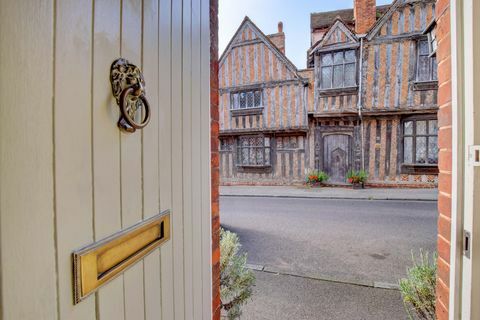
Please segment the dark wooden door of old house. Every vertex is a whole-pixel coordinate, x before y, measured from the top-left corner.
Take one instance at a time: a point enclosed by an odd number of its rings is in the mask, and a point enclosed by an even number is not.
[[[346,175],[351,166],[350,153],[350,136],[343,134],[333,134],[324,136],[323,161],[324,169],[330,177],[330,182],[339,183],[344,183],[346,180]]]

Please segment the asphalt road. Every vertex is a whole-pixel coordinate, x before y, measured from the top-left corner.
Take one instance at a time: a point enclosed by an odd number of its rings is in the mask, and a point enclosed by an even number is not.
[[[248,263],[259,266],[267,271],[320,279],[328,279],[349,283],[365,284],[382,283],[397,284],[399,279],[405,276],[407,266],[411,266],[411,250],[425,249],[431,252],[436,249],[437,220],[436,215],[436,202],[347,200],[222,197],[221,202],[221,223],[223,227],[235,232],[239,235],[243,248],[248,254]]]

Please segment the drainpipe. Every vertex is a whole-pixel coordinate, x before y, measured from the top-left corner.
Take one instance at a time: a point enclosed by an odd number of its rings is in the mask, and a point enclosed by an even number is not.
[[[364,38],[363,35],[360,39],[360,50],[359,77],[359,85],[358,98],[357,107],[360,124],[361,136],[361,164],[362,170],[365,170],[364,148],[364,128],[362,112],[362,92],[363,84],[362,80],[363,62],[363,40]]]

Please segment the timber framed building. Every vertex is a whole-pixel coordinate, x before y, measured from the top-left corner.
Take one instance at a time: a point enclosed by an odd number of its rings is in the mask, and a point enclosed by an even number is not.
[[[330,183],[345,184],[345,177],[349,169],[365,169],[369,174],[369,183],[377,185],[412,186],[436,186],[438,173],[437,74],[434,26],[435,0],[396,0],[390,5],[377,7],[374,0],[354,0],[354,9],[311,14],[311,47],[307,53],[308,69],[300,71],[284,56],[285,38],[280,24],[278,34],[266,36],[246,17],[222,56],[220,63],[220,95],[221,175],[223,184],[288,184],[302,182],[310,170],[325,170],[330,176]]]

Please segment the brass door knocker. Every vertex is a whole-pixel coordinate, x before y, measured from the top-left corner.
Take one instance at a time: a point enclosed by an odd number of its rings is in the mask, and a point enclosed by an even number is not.
[[[138,129],[142,129],[148,124],[151,115],[150,106],[145,95],[145,81],[141,70],[136,66],[129,63],[127,59],[119,58],[112,63],[110,73],[110,79],[112,88],[112,92],[119,106],[121,114],[120,118],[117,124],[120,129],[127,132],[132,133]],[[142,104],[144,111],[142,113]],[[141,118],[139,122],[137,118]]]

